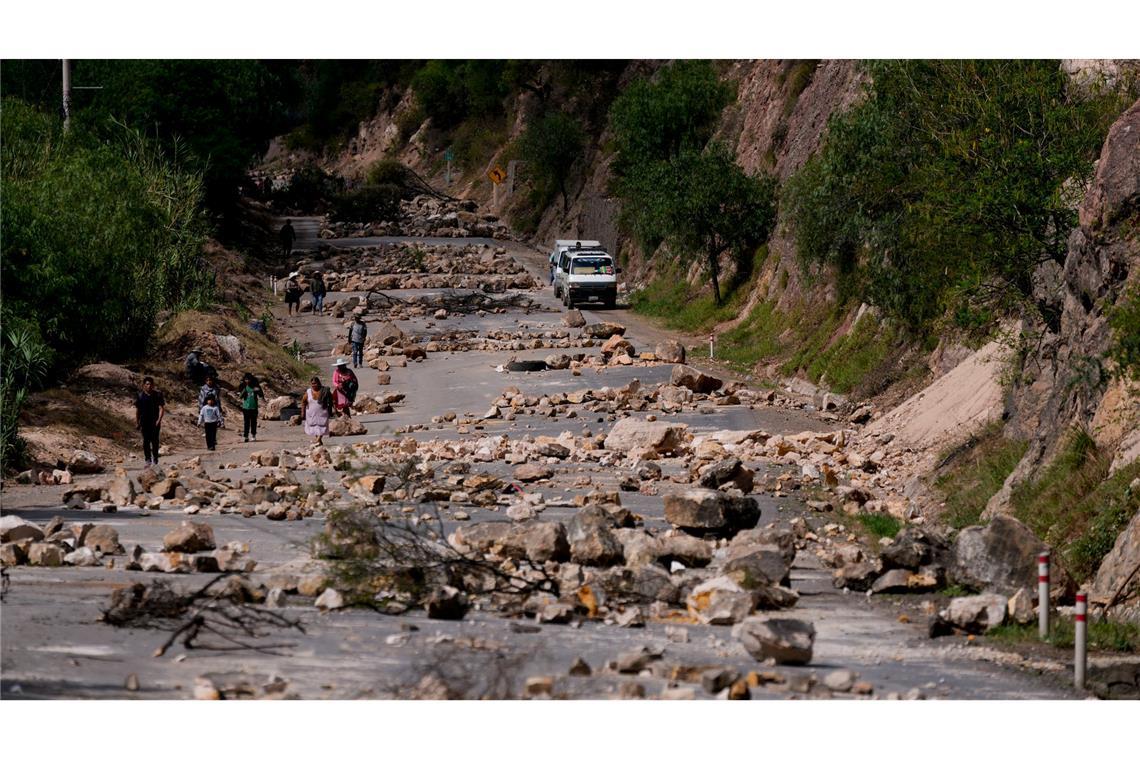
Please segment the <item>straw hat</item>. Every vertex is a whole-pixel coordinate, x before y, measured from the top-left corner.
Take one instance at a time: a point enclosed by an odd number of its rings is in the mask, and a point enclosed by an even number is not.
[[[347,366],[348,362],[345,358],[339,358],[333,363],[332,367]]]

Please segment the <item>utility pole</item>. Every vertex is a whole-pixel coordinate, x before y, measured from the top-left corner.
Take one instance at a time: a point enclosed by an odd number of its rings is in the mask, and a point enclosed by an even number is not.
[[[62,59],[62,93],[63,125],[65,131],[69,129],[71,112],[71,71],[69,59]]]

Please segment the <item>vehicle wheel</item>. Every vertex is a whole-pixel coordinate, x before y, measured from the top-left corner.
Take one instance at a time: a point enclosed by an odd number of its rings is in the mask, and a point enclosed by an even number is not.
[[[604,300],[604,304],[606,308],[611,310],[616,308],[616,294],[611,294],[606,296]]]

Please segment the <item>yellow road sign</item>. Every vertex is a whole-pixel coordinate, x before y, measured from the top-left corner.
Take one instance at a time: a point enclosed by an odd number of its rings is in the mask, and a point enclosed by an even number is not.
[[[508,176],[506,172],[501,166],[496,166],[487,173],[488,178],[496,185],[504,182]]]

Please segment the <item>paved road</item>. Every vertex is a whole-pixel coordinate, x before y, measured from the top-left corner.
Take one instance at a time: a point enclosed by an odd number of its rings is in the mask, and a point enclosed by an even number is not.
[[[461,622],[433,621],[418,613],[393,618],[357,609],[321,616],[302,598],[291,609],[307,630],[277,638],[297,646],[288,656],[174,650],[161,659],[149,656],[165,633],[113,629],[96,621],[113,587],[156,577],[100,568],[13,568],[11,590],[2,608],[2,697],[170,698],[189,695],[196,676],[208,675],[219,683],[246,682],[256,691],[276,677],[287,681],[288,693],[307,698],[400,697],[431,668],[445,672],[474,696],[491,687],[490,674],[506,673],[516,695],[520,678],[532,675],[564,675],[575,657],[583,657],[597,671],[618,654],[645,644],[665,647],[665,660],[684,665],[723,665],[745,671],[759,667],[730,637],[729,628],[649,623],[644,629],[622,629],[586,621],[580,628],[544,626],[536,632],[478,611]],[[792,583],[802,600],[789,614],[812,620],[818,630],[814,661],[808,669],[780,668],[793,680],[807,673],[821,678],[836,668],[851,668],[875,686],[877,696],[916,691],[929,698],[1067,698],[1073,694],[1057,682],[970,658],[957,641],[927,640],[921,625],[902,623],[888,601],[838,593],[813,557],[801,553],[793,567]],[[393,389],[408,396],[394,414],[361,416],[371,439],[390,435],[393,428],[447,412],[483,412],[508,384],[534,392],[621,385],[636,377],[644,383],[656,383],[668,375],[669,367],[626,367],[573,377],[569,372],[505,374],[496,369],[506,358],[500,352],[432,353],[427,361],[392,370],[392,385],[380,388],[372,371],[360,372],[363,394]],[[164,533],[184,519],[179,512],[127,510],[112,514],[67,511],[59,505],[60,489],[27,487],[5,493],[4,509],[43,523],[54,516],[116,526],[125,545],[158,546]],[[233,540],[249,542],[262,579],[276,566],[307,558],[306,542],[323,527],[321,519],[277,523],[228,515],[209,515],[219,544]],[[828,427],[808,413],[772,408],[720,407],[715,413],[680,416],[697,430],[763,428],[777,433]],[[342,320],[308,314],[289,319],[280,308],[277,316],[287,338],[297,338],[327,377],[331,349],[345,331]],[[449,318],[446,328],[515,329],[521,324],[556,327],[561,309],[547,288],[535,297],[547,310]],[[515,422],[489,421],[475,434],[538,435],[564,430],[604,432],[611,423],[590,419],[520,417]],[[256,448],[306,446],[299,428],[265,423],[260,443],[238,444],[217,453],[198,451],[207,467],[245,459]],[[572,696],[611,697],[631,675],[559,679],[559,689]],[[654,528],[665,528],[660,497],[623,493],[624,503]],[[778,521],[806,513],[796,499],[760,496],[763,521]],[[634,346],[650,346],[660,332],[622,315]],[[543,267],[542,254],[513,244],[510,248],[528,267]],[[651,698],[670,685],[665,677],[638,677]],[[754,699],[800,697],[787,689],[753,688]],[[587,470],[595,485],[614,485],[621,472]],[[430,331],[424,319],[398,323],[407,333],[424,334]],[[458,436],[453,426],[416,434],[418,438]],[[569,519],[572,509],[553,507],[543,513],[544,519]],[[139,678],[140,691],[127,692],[123,684],[131,673]],[[586,311],[588,321],[614,318],[612,312]],[[248,467],[232,474],[253,479],[263,471]],[[180,586],[201,582],[201,576],[173,577]],[[545,489],[547,498],[571,496],[571,490]],[[504,463],[491,463],[483,470],[506,475]],[[492,519],[497,515],[471,509],[473,520]],[[330,241],[330,245],[359,245],[366,240]],[[471,240],[439,239],[444,243],[467,243]]]

